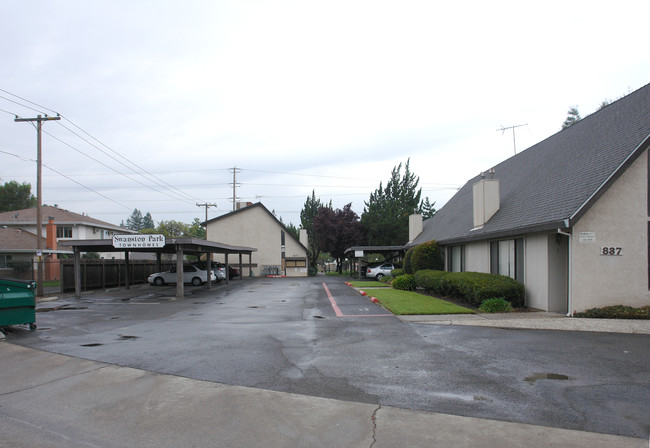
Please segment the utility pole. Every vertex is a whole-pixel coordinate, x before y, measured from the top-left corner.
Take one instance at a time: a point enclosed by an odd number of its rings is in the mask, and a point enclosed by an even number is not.
[[[236,180],[236,174],[242,171],[236,167],[231,168],[231,169],[233,173],[233,183],[232,181],[233,189],[233,211],[237,210],[236,209],[236,189],[237,185]]]
[[[196,206],[201,207],[205,207],[205,220],[207,223],[208,219],[208,208],[211,207],[217,207],[217,204],[213,203],[206,203],[202,204],[196,203]],[[206,228],[206,241],[207,239],[207,226]]]
[[[502,131],[502,136],[504,132],[509,129],[512,129],[513,133],[513,139],[514,153],[516,156],[516,151],[515,132],[515,128],[529,125],[527,124],[522,124],[520,125],[516,125],[507,127],[503,127],[503,126],[499,129],[496,130],[498,131]]]
[[[15,122],[37,122],[37,210],[37,258],[38,262],[37,267],[37,296],[43,296],[43,287],[44,277],[42,233],[42,175],[42,122],[47,121],[60,120],[58,113],[56,117],[43,116],[39,115],[35,118],[23,118],[15,117]]]

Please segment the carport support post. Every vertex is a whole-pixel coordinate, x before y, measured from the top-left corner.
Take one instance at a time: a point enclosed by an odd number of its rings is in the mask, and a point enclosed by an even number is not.
[[[240,281],[243,281],[243,273],[242,258],[242,254],[240,251],[239,256],[239,267],[240,277]]]
[[[81,253],[79,249],[75,247],[74,252],[74,275],[75,295],[76,299],[81,297]]]
[[[125,289],[130,289],[130,277],[129,273],[130,267],[129,252],[125,250]]]
[[[207,275],[206,289],[208,290],[212,290],[211,271],[212,257],[212,253],[208,251],[206,254],[206,264],[207,270],[206,277]]]
[[[226,274],[226,284],[229,284],[230,276],[229,272],[228,255],[229,255],[226,251],[225,256],[225,260],[226,270],[225,268]]]
[[[177,280],[176,297],[178,299],[182,299],[184,296],[183,266],[183,248],[179,244],[176,248],[176,258],[177,256],[176,265],[176,282]]]
[[[249,277],[253,277],[252,268],[252,253],[249,253]]]

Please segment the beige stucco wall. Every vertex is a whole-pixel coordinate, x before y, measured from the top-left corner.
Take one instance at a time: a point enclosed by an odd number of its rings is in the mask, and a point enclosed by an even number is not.
[[[572,305],[573,311],[583,311],[589,308],[620,304],[634,306],[650,305],[650,295],[648,289],[648,214],[647,206],[648,178],[647,168],[648,164],[647,151],[635,161],[574,226],[571,244],[572,258]],[[621,248],[620,256],[607,256],[601,255],[603,247]],[[588,240],[595,236],[595,241]]]
[[[245,246],[257,248],[257,252],[252,253],[252,263],[257,263],[257,267],[253,269],[254,276],[259,276],[264,265],[282,266],[281,251],[281,233],[283,229],[276,219],[267,213],[262,207],[251,206],[237,213],[207,224],[206,231],[208,240],[236,246]],[[307,252],[285,230],[285,256],[307,258]],[[289,269],[286,274],[290,276],[307,276],[307,268]],[[228,262],[234,266],[239,262],[238,256],[230,256]],[[224,262],[224,256],[215,254],[214,260]],[[242,260],[244,264],[248,264],[248,256],[244,256]],[[249,269],[244,269],[245,276]]]

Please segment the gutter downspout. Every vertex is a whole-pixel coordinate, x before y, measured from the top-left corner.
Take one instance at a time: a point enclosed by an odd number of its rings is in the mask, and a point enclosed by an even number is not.
[[[572,304],[572,281],[573,277],[572,272],[573,268],[572,261],[572,243],[573,245],[572,233],[565,232],[558,228],[557,233],[568,237],[568,275],[567,308],[567,317],[573,317]],[[565,224],[568,229],[569,220],[565,220]]]

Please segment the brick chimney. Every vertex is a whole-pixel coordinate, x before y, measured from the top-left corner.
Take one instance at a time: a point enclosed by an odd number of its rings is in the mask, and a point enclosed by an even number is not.
[[[45,280],[47,281],[59,279],[60,271],[57,254],[51,254],[44,257],[45,263]],[[57,250],[56,227],[53,216],[49,216],[46,226],[46,248],[52,250]]]

